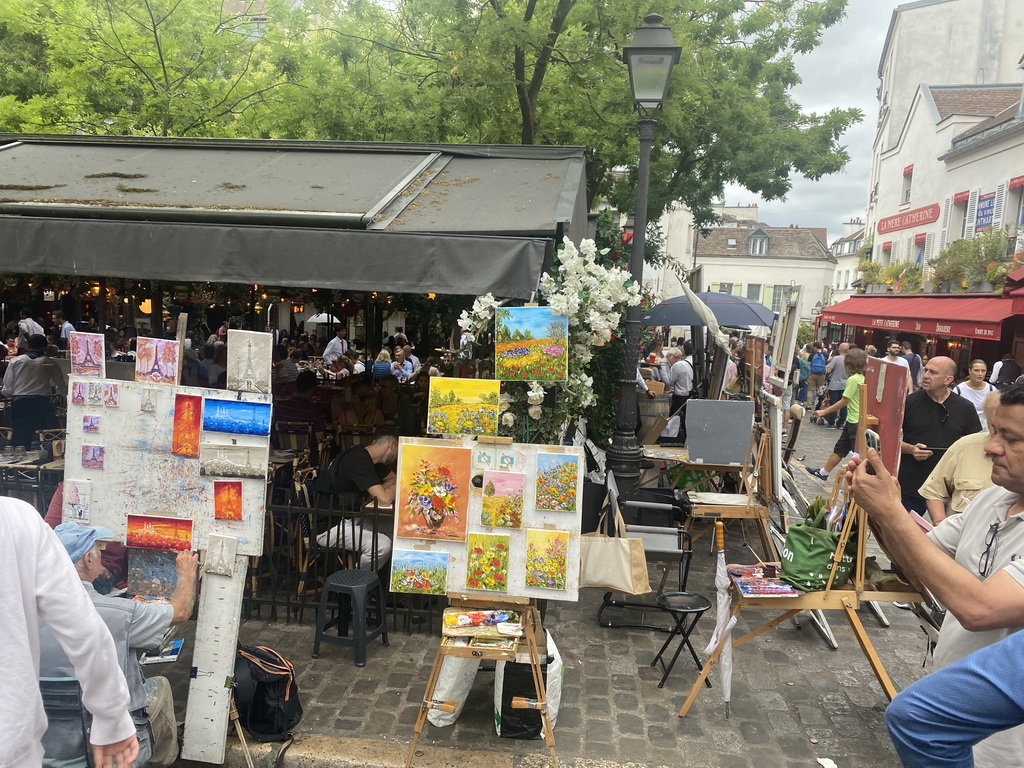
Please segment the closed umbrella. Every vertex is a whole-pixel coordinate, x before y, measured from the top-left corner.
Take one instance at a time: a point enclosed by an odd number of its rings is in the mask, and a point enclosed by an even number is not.
[[[727,326],[773,326],[775,321],[775,313],[771,310],[758,302],[741,296],[714,292],[705,292],[687,295],[684,285],[684,294],[659,303],[642,316],[642,324],[646,326],[673,326],[708,325],[707,320],[700,315],[699,308],[695,306],[689,295],[695,295],[710,309],[718,325]]]
[[[726,565],[724,546],[724,523],[718,520],[715,524],[716,532],[716,542],[718,550],[715,584],[716,588],[716,627],[704,654],[711,655],[717,647],[722,646],[717,661],[719,667],[720,683],[727,719],[730,715],[732,664],[732,648],[731,633],[737,619],[732,615],[729,588],[730,583]]]
[[[691,307],[702,320],[699,324],[707,327],[715,343],[728,354],[729,348],[727,335],[721,331],[720,324],[713,312],[698,294],[694,293],[690,287],[684,283],[683,285],[684,295],[690,302]]]

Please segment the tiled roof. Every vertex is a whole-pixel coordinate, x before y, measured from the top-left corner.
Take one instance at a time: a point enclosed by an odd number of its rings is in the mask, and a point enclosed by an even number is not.
[[[964,115],[984,117],[992,117],[1018,103],[1021,96],[1021,86],[929,86],[930,92],[940,117],[943,120],[953,115]]]
[[[700,256],[713,256],[774,259],[818,259],[835,261],[822,242],[814,229],[826,230],[817,228],[777,227],[760,227],[769,239],[768,254],[755,256],[750,254],[748,244],[750,229],[724,228],[712,229],[709,237],[698,241],[698,252]],[[728,239],[736,239],[735,247],[729,247]]]
[[[954,147],[959,142],[979,134],[1003,124],[1015,118],[1018,112],[1020,102],[1019,93],[1018,98],[1015,102],[999,113],[987,119],[982,121],[966,131],[954,137],[953,142]]]

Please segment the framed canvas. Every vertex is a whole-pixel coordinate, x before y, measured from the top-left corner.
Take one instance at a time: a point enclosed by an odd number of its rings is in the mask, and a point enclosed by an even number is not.
[[[567,378],[568,360],[568,316],[554,313],[550,307],[527,307],[509,308],[499,307],[496,311],[495,356],[495,377],[500,380],[517,381],[563,381]]]
[[[466,537],[471,473],[471,451],[467,448],[401,444],[399,452],[398,492],[396,496],[396,532],[399,537],[456,541],[465,541]]]
[[[494,380],[433,377],[430,381],[427,430],[431,434],[495,435],[497,431],[500,382]]]

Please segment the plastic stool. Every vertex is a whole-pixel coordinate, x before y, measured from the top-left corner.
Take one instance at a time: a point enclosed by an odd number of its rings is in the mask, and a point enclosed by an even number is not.
[[[312,655],[314,659],[319,657],[321,641],[354,647],[356,667],[366,666],[366,644],[378,636],[382,636],[384,646],[389,646],[385,610],[385,594],[381,583],[375,572],[351,569],[338,571],[329,576],[324,585],[318,613]],[[367,597],[371,589],[376,589],[378,624],[371,630],[367,630]],[[339,601],[339,615],[328,623],[326,616],[332,593],[337,593]],[[337,636],[327,635],[327,630],[335,626],[339,629]],[[352,637],[347,636],[350,621],[352,625]]]
[[[656,603],[661,609],[671,614],[675,621],[675,625],[665,642],[651,663],[652,667],[661,662],[664,673],[658,685],[659,689],[663,687],[684,646],[688,648],[699,670],[704,669],[689,639],[691,634],[700,618],[711,606],[709,600],[702,596],[686,592],[666,592],[657,596]],[[666,666],[662,658],[672,640],[678,636],[682,637],[670,663]],[[710,681],[706,680],[708,687],[710,687]]]

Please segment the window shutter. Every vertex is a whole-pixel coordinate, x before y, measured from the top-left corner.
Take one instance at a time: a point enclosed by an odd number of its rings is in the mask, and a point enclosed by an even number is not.
[[[965,239],[973,239],[975,232],[975,224],[977,207],[980,191],[978,188],[971,190],[966,213],[966,222]]]
[[[741,296],[743,295],[743,284],[739,283],[734,283],[732,290],[732,295]]]
[[[941,231],[939,245],[940,254],[946,247],[948,239],[948,231],[952,202],[952,196],[946,196],[944,203],[941,224]]]
[[[1001,231],[1004,217],[1004,210],[1006,199],[1007,184],[1005,182],[998,185],[995,196],[992,227],[993,231]]]
[[[915,238],[912,234],[911,236],[907,238],[907,246],[905,258],[902,260],[905,262],[910,263],[913,259],[915,252]]]
[[[926,269],[928,264],[932,257],[932,253],[934,242],[934,233],[927,233],[924,248],[924,255],[923,262]]]

